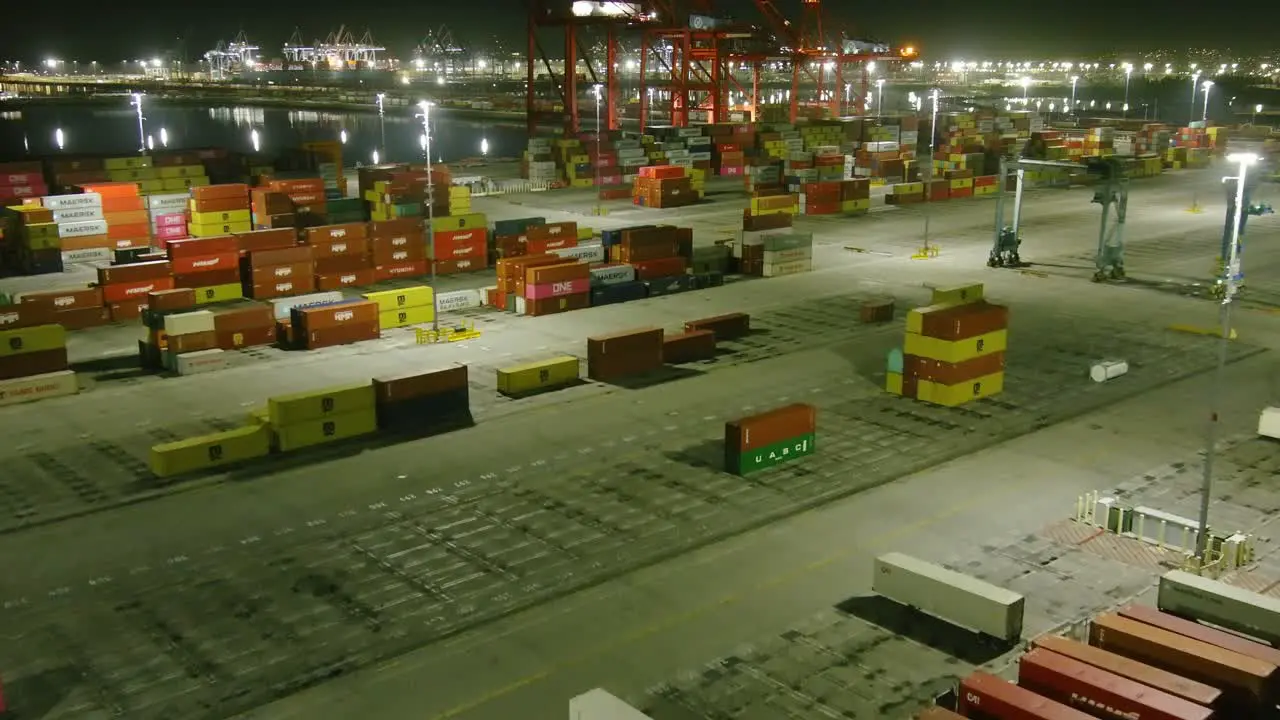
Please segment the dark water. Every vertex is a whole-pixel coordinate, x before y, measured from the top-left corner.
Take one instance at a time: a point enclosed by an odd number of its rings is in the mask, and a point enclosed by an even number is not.
[[[239,107],[207,107],[157,104],[144,107],[144,131],[156,148],[223,147],[246,152],[252,151],[254,130],[263,154],[313,141],[339,141],[346,134],[344,164],[372,163],[374,151],[380,148],[385,127],[385,151],[379,159],[386,161],[419,161],[424,157],[421,145],[422,121],[414,118],[415,109],[389,107],[382,121],[375,112],[346,112]],[[125,155],[139,151],[140,139],[137,115],[126,97],[120,97],[118,109],[102,103],[81,105],[65,104],[29,108],[6,112],[0,103],[0,158],[58,153],[57,130],[62,129],[63,153],[119,153]],[[518,157],[527,144],[524,124],[483,121],[447,111],[432,111],[431,151],[436,160],[450,161],[473,157]]]

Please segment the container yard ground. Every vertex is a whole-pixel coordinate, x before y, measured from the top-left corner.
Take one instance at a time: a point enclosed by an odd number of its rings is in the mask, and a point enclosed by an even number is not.
[[[113,707],[134,718],[218,716],[205,708],[258,704],[324,677],[603,579],[680,554],[690,548],[1133,395],[1142,397],[909,481],[894,484],[551,604],[410,655],[381,672],[324,686],[257,717],[420,717],[462,706],[456,718],[550,717],[576,692],[599,684],[632,693],[859,590],[866,572],[849,566],[875,535],[907,552],[937,559],[986,544],[999,548],[1063,518],[1079,494],[1175,459],[1170,449],[1197,445],[1205,378],[1170,386],[1171,380],[1212,366],[1213,342],[1163,330],[1172,322],[1211,325],[1215,306],[1166,294],[1087,283],[1098,218],[1086,191],[1035,193],[1027,206],[1025,258],[1056,264],[1047,278],[985,268],[993,206],[983,201],[940,204],[933,209],[942,256],[912,262],[922,217],[918,210],[885,210],[852,220],[801,219],[815,231],[817,272],[542,318],[477,313],[484,337],[458,346],[416,346],[407,330],[374,343],[313,353],[275,353],[239,369],[187,378],[102,381],[84,395],[0,410],[13,441],[1,450],[0,502],[9,527],[112,505],[151,488],[135,472],[151,443],[238,420],[267,396],[454,361],[471,364],[475,429],[279,471],[177,484],[183,493],[0,537],[10,569],[0,587],[0,661],[10,701],[54,708],[43,717],[95,717]],[[879,393],[879,369],[902,328],[857,325],[857,299],[890,293],[909,306],[928,299],[920,284],[977,281],[1014,310],[1007,393],[959,410],[929,408]],[[499,400],[493,390],[492,368],[567,351],[581,356],[587,335],[649,324],[666,326],[731,311],[751,312],[757,332],[689,379],[636,391],[589,384],[531,400]],[[1221,227],[1217,174],[1183,175],[1136,183],[1130,205],[1130,274],[1139,278],[1188,280],[1209,274]],[[745,480],[716,472],[709,446],[724,419],[789,400],[818,404],[822,439],[814,459]],[[605,227],[655,220],[694,227],[701,244],[741,217],[740,201],[658,212],[626,206],[583,224]],[[1274,385],[1268,353],[1233,365],[1227,416],[1238,432],[1252,423]],[[561,203],[588,215],[592,200],[542,193],[475,201],[491,218],[518,217]],[[126,328],[76,334],[72,352],[80,361],[118,354],[133,337]],[[1245,267],[1260,294],[1280,259],[1266,241],[1275,231],[1258,222]],[[1241,312],[1237,357],[1276,343],[1270,314]],[[1087,382],[1088,363],[1103,356],[1129,359],[1131,374],[1105,386]],[[594,654],[575,639],[589,637],[610,647],[631,636],[640,644]],[[694,612],[726,592],[743,597],[714,612]],[[761,580],[812,563],[810,571],[756,589]],[[1198,185],[1206,215],[1183,213]],[[476,701],[514,683],[518,689],[484,704]],[[393,682],[357,693],[346,683]],[[856,555],[819,562],[844,548]],[[884,255],[844,250],[852,244]]]

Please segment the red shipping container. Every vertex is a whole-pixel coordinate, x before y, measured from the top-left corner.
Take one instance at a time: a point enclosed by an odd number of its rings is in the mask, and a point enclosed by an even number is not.
[[[171,264],[167,261],[157,261],[153,262],[144,262],[98,268],[97,273],[97,281],[99,285],[120,284],[140,282],[168,276],[172,273]]]
[[[379,282],[397,278],[417,277],[428,274],[427,261],[423,260],[385,265],[374,267],[375,282]]]
[[[148,293],[161,290],[169,290],[174,288],[174,279],[170,277],[159,277],[151,279],[128,283],[111,284],[103,287],[103,295],[105,303],[122,303],[137,298],[144,298]]]
[[[839,201],[833,201],[829,202],[806,202],[804,215],[823,215],[838,214],[841,210],[841,205]]]
[[[949,197],[953,199],[960,198],[969,198],[973,196],[973,187],[967,187],[965,188],[951,188],[949,192]]]
[[[375,284],[375,272],[373,268],[364,268],[349,272],[316,276],[316,289],[320,291],[338,290],[349,287],[359,287]]]
[[[565,235],[544,239],[529,239],[526,245],[527,252],[531,254],[538,254],[560,249],[576,247],[578,243],[576,236]]]
[[[481,256],[461,260],[435,261],[435,270],[438,275],[445,275],[476,271],[486,269],[488,265],[486,257]]]
[[[672,257],[654,260],[638,261],[630,263],[635,269],[638,280],[648,280],[685,274],[687,266],[687,260],[682,257]]]
[[[137,320],[141,317],[142,311],[148,307],[148,302],[145,300],[132,300],[127,302],[117,303],[113,303],[108,306],[110,317],[113,322],[128,322]]]
[[[1212,710],[1067,657],[1041,649],[1035,649],[1019,658],[1018,684],[1045,697],[1087,712],[1105,707],[1109,713],[1124,717],[1139,717],[1145,720],[1210,720],[1214,714]]]
[[[269,299],[309,293],[314,291],[314,277],[310,275],[303,275],[289,280],[252,284],[247,288],[251,297],[255,299]]]
[[[187,289],[209,287],[240,282],[241,279],[239,269],[227,269],[193,273],[174,276],[173,288],[183,288]]]
[[[346,255],[318,259],[314,264],[314,275],[327,275],[347,273],[373,267],[376,263],[370,262],[370,258],[365,255]]]
[[[169,241],[166,249],[170,258],[175,259],[186,257],[199,257],[238,252],[239,246],[236,238],[232,236],[221,236],[220,237],[194,238]]]
[[[1280,667],[1280,649],[1231,633],[1163,612],[1153,607],[1138,605],[1130,605],[1119,610],[1118,615],[1159,628]]]
[[[486,229],[480,228],[462,230],[438,232],[434,233],[434,259],[445,260],[467,258],[486,255],[488,244],[488,233]]]
[[[10,200],[22,198],[37,197],[43,196],[48,194],[48,187],[42,184],[36,185],[0,186],[0,200]]]
[[[302,277],[310,277],[314,274],[312,262],[301,262],[283,265],[256,267],[252,268],[246,279],[253,285],[268,284],[296,279]]]
[[[78,330],[102,326],[111,323],[110,313],[106,307],[86,307],[82,308],[55,312],[54,317],[54,322],[61,325],[67,330]]]
[[[219,254],[198,256],[186,256],[172,260],[173,273],[177,275],[229,270],[239,270],[239,254],[237,250]]]
[[[41,172],[0,172],[0,186],[7,186],[12,187],[17,186],[44,185],[44,180]]]
[[[958,689],[958,711],[966,717],[991,717],[1003,720],[1092,720],[1092,716],[1043,697],[988,673],[977,671],[963,680]]]

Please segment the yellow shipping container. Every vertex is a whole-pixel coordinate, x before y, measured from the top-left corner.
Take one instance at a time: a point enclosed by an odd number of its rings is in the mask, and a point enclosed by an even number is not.
[[[195,177],[177,178],[163,178],[161,182],[164,190],[169,191],[181,191],[192,187],[205,186],[210,184],[208,176],[193,176]]]
[[[159,178],[173,178],[196,177],[205,176],[205,169],[203,165],[189,165],[187,166],[181,166],[163,167],[158,169]]]
[[[0,357],[5,357],[63,348],[66,344],[66,331],[63,326],[54,324],[12,330],[0,331]]]
[[[157,193],[165,191],[165,181],[158,178],[156,179],[149,179],[137,181],[140,193]]]
[[[932,289],[931,306],[947,303],[955,304],[976,302],[984,298],[984,286],[980,283]]]
[[[247,417],[249,425],[261,425],[265,426],[270,424],[269,409],[264,406],[250,411]]]
[[[193,210],[190,213],[190,223],[200,225],[212,225],[249,222],[251,221],[250,209],[216,212],[197,212]],[[194,200],[189,203],[194,205]]]
[[[381,329],[399,328],[414,325],[430,323],[434,321],[434,309],[432,305],[425,305],[416,307],[385,311],[379,313],[379,321]]]
[[[482,213],[456,214],[448,216],[437,216],[432,219],[432,229],[436,232],[446,232],[474,228],[485,228],[487,224],[486,216]]]
[[[499,392],[508,395],[514,395],[563,386],[577,381],[580,376],[579,358],[571,356],[560,356],[546,360],[496,370],[497,388]]]
[[[587,178],[575,178],[570,181],[570,187],[580,189],[590,188],[594,186],[594,179],[589,177]]]
[[[364,409],[312,420],[303,421],[284,427],[273,428],[276,449],[282,452],[288,452],[374,433],[378,430],[376,410],[372,405]]]
[[[1007,347],[1007,330],[998,330],[984,335],[957,341],[948,341],[926,337],[916,333],[906,332],[903,353],[913,355],[948,363],[958,363],[989,354],[1006,351]]]
[[[238,283],[194,288],[196,304],[206,304],[243,299],[242,285]]]
[[[979,196],[996,194],[999,190],[998,186],[993,184],[994,185],[974,186],[973,189],[973,196]]]
[[[470,188],[464,185],[451,185],[449,188],[449,197],[451,200],[458,199],[462,199],[471,197],[471,192]]]
[[[889,393],[900,396],[903,392],[903,377],[901,373],[893,372],[888,372],[886,376],[886,389]]]
[[[43,232],[33,234],[27,231],[24,244],[27,249],[34,250],[59,249],[61,246],[61,241],[56,232],[56,224],[55,227],[55,233],[51,235]]]
[[[138,168],[148,168],[153,166],[152,158],[148,156],[131,156],[133,157],[115,158],[108,158],[103,160],[103,168],[108,171],[115,170]]]
[[[236,233],[246,233],[252,230],[251,222],[247,220],[242,222],[215,224],[205,224],[189,223],[188,228],[190,235],[197,238],[204,237],[213,237],[226,235]]]
[[[1000,372],[953,385],[946,385],[923,380],[917,381],[916,399],[933,404],[951,407],[959,406],[971,401],[995,395],[1003,391],[1004,373]]]
[[[932,313],[938,312],[962,305],[968,304],[964,302],[937,302],[925,307],[912,309],[907,313],[906,332],[911,333],[922,334],[924,317]]]
[[[967,189],[973,187],[973,178],[958,178],[950,180],[950,189]]]
[[[426,306],[430,308],[433,304],[433,293],[432,288],[425,286],[415,286],[397,290],[379,291],[361,295],[364,299],[373,301],[378,304],[379,312],[387,312],[395,310]]]
[[[254,425],[234,430],[153,446],[150,455],[150,467],[153,473],[162,478],[210,469],[266,456],[270,451],[271,434],[268,428],[262,425]]]
[[[278,396],[268,399],[268,415],[272,426],[277,428],[338,415],[361,411],[375,406],[375,394],[371,382],[358,385],[339,386],[308,392]]]
[[[841,202],[841,208],[842,212],[865,212],[869,211],[871,202],[868,197],[863,199],[859,199],[845,200]]]
[[[580,241],[589,241],[594,237],[595,233],[594,229],[582,226],[578,226],[577,231],[577,239]]]

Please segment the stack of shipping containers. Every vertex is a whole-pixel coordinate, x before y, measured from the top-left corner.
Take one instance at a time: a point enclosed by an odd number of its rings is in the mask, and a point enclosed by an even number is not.
[[[294,246],[288,248],[249,251],[244,254],[240,279],[243,284],[245,296],[256,299],[271,299],[313,292],[315,277],[313,250],[307,246]]]
[[[336,290],[349,285],[371,284],[374,280],[370,262],[371,251],[368,237],[369,223],[354,222],[307,228],[302,234],[304,242],[312,250],[314,288],[321,291]]]
[[[469,212],[469,204],[467,212],[455,212],[449,216],[435,218],[432,222],[433,233],[432,246],[434,254],[430,259],[434,264],[435,273],[445,275],[481,270],[488,267],[489,239],[486,216],[482,214]]]
[[[21,203],[27,198],[41,197],[49,194],[49,189],[44,178],[42,164],[38,161],[22,161],[16,162],[0,163],[0,207]]]
[[[890,393],[935,404],[955,407],[970,401],[994,395],[1002,391],[1007,343],[1008,311],[1006,307],[984,301],[980,284],[947,290],[935,290],[933,304],[909,312],[901,367],[890,367],[887,377],[887,389]]]
[[[269,398],[266,410],[255,413],[257,421],[269,428],[273,446],[281,452],[288,452],[374,433],[377,429],[377,404],[373,384],[362,384]]]
[[[413,325],[431,323],[434,319],[434,293],[431,287],[420,286],[394,290],[383,291],[364,294],[362,297],[376,305],[376,326],[372,337],[377,337],[377,328],[386,329],[397,328]]]
[[[57,224],[61,251],[66,252],[86,251],[84,256],[106,261],[111,258],[111,243],[107,235],[107,227],[102,215],[102,198],[95,193],[76,194],[45,197],[42,204],[52,212],[53,221]],[[89,253],[101,253],[96,256]]]
[[[170,241],[166,250],[174,277],[173,288],[189,288],[195,291],[195,303],[202,304],[231,301],[244,297],[245,289],[241,282],[239,244],[234,236],[186,239]]]
[[[171,194],[155,194],[145,197],[155,246],[164,249],[169,241],[189,238],[187,213],[189,193],[184,192]]]
[[[725,423],[724,458],[726,471],[736,475],[745,475],[813,454],[816,450],[816,410],[812,405],[794,404],[756,415]]]
[[[420,222],[415,218],[402,218],[390,220],[373,221],[368,225],[369,245],[368,262],[358,266],[344,267],[341,273],[331,273],[334,268],[324,272],[324,285],[317,284],[319,289],[332,290],[341,287],[368,285],[380,280],[407,275],[426,275],[428,261],[425,235]]]
[[[687,206],[697,202],[698,198],[688,169],[674,165],[662,165],[660,166],[648,166],[640,168],[633,185],[633,203],[640,206],[659,209],[663,209]]]
[[[414,435],[440,428],[450,428],[470,424],[471,416],[469,398],[468,369],[466,365],[459,365],[448,369],[430,372],[374,378],[372,382],[376,403],[377,424],[380,430],[405,435]]]
[[[192,237],[212,237],[228,235],[233,233],[250,231],[252,227],[250,207],[249,186],[244,184],[220,184],[194,188],[191,190],[189,232]]]
[[[402,313],[411,312],[411,307],[399,312],[382,312],[382,305],[366,295],[366,299],[357,299],[296,305],[291,308],[289,326],[294,343],[300,348],[311,350],[376,339],[380,336],[380,320],[384,315],[393,320]]]
[[[64,258],[58,225],[54,221],[53,212],[47,208],[35,205],[18,205],[0,210],[0,218],[3,222],[4,237],[3,254],[8,265],[30,275],[63,272]]]

